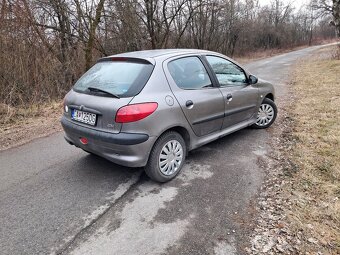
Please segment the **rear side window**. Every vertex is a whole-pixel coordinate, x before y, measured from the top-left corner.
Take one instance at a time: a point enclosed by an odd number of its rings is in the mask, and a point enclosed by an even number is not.
[[[91,94],[90,88],[95,88],[106,91],[112,94],[116,95],[120,97],[129,97],[137,95],[143,88],[148,80],[153,70],[153,65],[145,63],[137,63],[126,61],[103,61],[96,64],[83,75],[76,83],[73,89],[78,92]]]
[[[186,57],[184,58],[177,59],[168,63],[168,69],[177,86],[183,89],[201,89],[207,87],[211,87],[212,85],[211,81],[207,72],[205,68],[202,63],[198,57]]]

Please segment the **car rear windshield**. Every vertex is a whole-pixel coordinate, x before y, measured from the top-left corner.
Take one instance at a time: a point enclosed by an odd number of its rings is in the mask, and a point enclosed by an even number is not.
[[[97,63],[82,76],[76,83],[73,88],[77,92],[106,96],[110,96],[110,94],[116,95],[118,97],[129,97],[137,95],[142,90],[149,78],[153,70],[153,65],[145,62],[137,61],[139,62],[127,61],[103,61]],[[104,91],[108,93],[100,93]]]

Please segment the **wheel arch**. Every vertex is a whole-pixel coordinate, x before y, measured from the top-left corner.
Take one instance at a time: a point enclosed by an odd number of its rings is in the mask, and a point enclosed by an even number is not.
[[[183,138],[185,142],[186,148],[187,146],[186,154],[188,154],[188,152],[190,149],[190,144],[191,140],[189,132],[185,127],[181,126],[174,126],[169,128],[165,130],[164,130],[158,138],[162,136],[165,133],[170,131],[174,131],[180,134]]]
[[[186,152],[188,153],[190,146],[190,135],[187,129],[183,127],[179,126],[174,126],[176,127],[173,127],[165,131],[165,132],[170,131],[174,131],[179,133],[183,138],[185,142],[187,148]]]
[[[274,101],[274,95],[272,93],[268,93],[268,94],[264,97],[269,99],[273,101]]]

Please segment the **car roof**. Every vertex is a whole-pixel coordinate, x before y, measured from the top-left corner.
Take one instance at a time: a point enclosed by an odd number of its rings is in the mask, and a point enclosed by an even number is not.
[[[184,54],[193,54],[208,53],[212,53],[216,54],[215,52],[207,51],[208,50],[190,49],[158,49],[154,50],[150,50],[136,51],[117,54],[105,57],[106,58],[122,57],[131,58],[135,58],[148,60],[156,58],[161,56],[168,55],[168,57],[171,57]]]
[[[209,54],[217,56],[221,56],[227,59],[240,66],[242,66],[234,60],[220,53],[206,50],[196,49],[156,49],[154,50],[146,50],[121,53],[109,56],[99,59],[99,61],[100,61],[112,58],[123,58],[147,61],[148,62],[153,64],[154,65],[159,57],[165,57],[167,58],[179,56],[185,54]]]

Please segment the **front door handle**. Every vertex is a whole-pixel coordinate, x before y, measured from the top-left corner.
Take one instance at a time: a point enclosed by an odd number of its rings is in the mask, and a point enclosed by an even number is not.
[[[193,101],[189,100],[187,101],[186,102],[186,107],[190,107],[193,106]]]
[[[233,100],[232,99],[232,94],[227,94],[226,99],[229,101]]]

